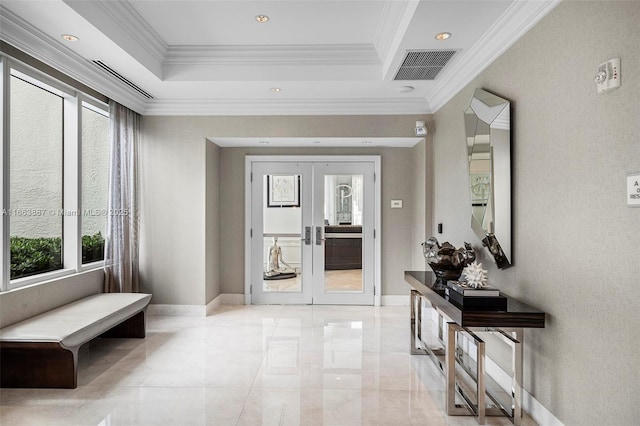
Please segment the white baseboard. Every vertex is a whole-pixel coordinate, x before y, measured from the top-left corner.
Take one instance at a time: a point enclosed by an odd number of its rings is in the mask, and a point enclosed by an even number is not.
[[[409,306],[410,302],[410,298],[409,295],[381,295],[381,306]]]
[[[564,426],[562,422],[558,419],[545,407],[528,392],[524,389],[522,389],[522,409],[534,419],[537,424],[548,426]],[[512,384],[512,378],[505,371],[489,358],[485,357],[485,372],[494,379],[499,386],[508,392],[511,388]]]
[[[147,311],[148,315],[155,316],[206,316],[212,313],[222,305],[244,305],[244,294],[220,294],[205,306],[197,305],[181,305],[159,304],[150,304]]]
[[[523,408],[539,425],[552,426],[564,426],[564,424],[557,418],[545,407],[530,394],[525,390],[523,388]]]
[[[147,311],[148,315],[155,316],[200,316],[204,317],[206,314],[206,307],[202,305],[180,305],[158,304],[150,304]]]
[[[244,305],[245,303],[245,295],[243,294],[222,294],[218,297],[221,297],[222,302],[220,302],[224,305]]]
[[[222,300],[223,300],[222,294],[219,294],[219,295],[206,305],[205,314],[209,315],[217,309],[223,304]]]

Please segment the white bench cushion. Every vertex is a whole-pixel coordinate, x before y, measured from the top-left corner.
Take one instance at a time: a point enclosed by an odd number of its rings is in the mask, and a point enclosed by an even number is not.
[[[68,348],[79,346],[96,337],[144,309],[151,299],[151,294],[131,293],[102,293],[87,297],[4,328],[0,330],[0,341],[23,342],[57,342]]]

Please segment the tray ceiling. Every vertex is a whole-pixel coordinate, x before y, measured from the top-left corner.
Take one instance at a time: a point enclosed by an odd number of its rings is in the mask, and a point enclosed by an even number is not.
[[[542,1],[483,0],[467,1],[368,0],[352,1],[323,0],[287,1],[194,1],[4,0],[0,8],[0,36],[5,41],[144,114],[235,115],[332,114],[424,114],[434,112],[554,7],[560,0]],[[434,80],[393,80],[409,50],[441,50],[458,51]],[[148,99],[96,65],[96,59],[154,97]],[[438,41],[434,36],[443,30],[453,34],[448,40]],[[80,39],[74,43],[62,40],[61,34],[73,34]],[[269,22],[257,23],[256,15],[269,15]]]

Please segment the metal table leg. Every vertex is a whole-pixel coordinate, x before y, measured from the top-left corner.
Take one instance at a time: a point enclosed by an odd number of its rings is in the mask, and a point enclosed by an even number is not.
[[[474,333],[459,326],[455,323],[449,322],[447,326],[446,372],[446,411],[448,415],[475,415],[478,424],[485,424],[486,415],[485,388],[485,343],[478,337]],[[474,341],[477,347],[476,374],[476,405],[472,404],[461,390],[460,393],[470,406],[456,404],[456,395],[458,391],[456,384],[456,356],[457,336],[459,332],[463,332],[469,335]]]

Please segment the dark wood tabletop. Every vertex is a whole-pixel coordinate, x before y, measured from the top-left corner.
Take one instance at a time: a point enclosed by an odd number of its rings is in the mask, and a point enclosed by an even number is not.
[[[405,271],[405,281],[409,283],[411,287],[429,300],[433,306],[439,309],[447,316],[462,327],[488,327],[511,328],[545,328],[545,313],[514,298],[504,295],[508,298],[506,311],[478,311],[464,310],[456,304],[446,299],[444,290],[434,289],[435,275],[430,271]]]

